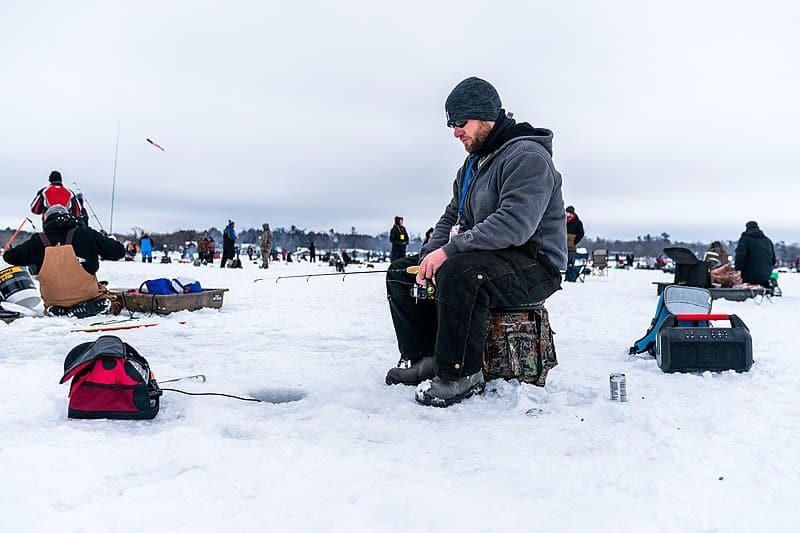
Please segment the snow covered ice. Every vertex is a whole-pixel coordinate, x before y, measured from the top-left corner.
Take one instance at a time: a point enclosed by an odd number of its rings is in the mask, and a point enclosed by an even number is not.
[[[164,385],[190,391],[251,395],[268,401],[259,404],[218,397],[193,397],[165,391],[159,415],[152,421],[79,421],[66,418],[68,385],[58,386],[65,354],[77,344],[97,338],[97,333],[70,333],[75,326],[99,319],[25,318],[0,327],[0,370],[4,389],[0,402],[0,530],[5,532],[54,531],[581,531],[774,531],[795,529],[800,491],[799,343],[796,334],[800,274],[783,274],[780,281],[785,296],[761,303],[714,300],[714,312],[738,314],[751,329],[755,364],[749,373],[662,374],[654,360],[626,355],[628,347],[643,334],[656,308],[654,281],[672,279],[661,272],[611,270],[609,278],[589,278],[585,284],[569,284],[547,301],[559,360],[544,389],[498,381],[488,383],[486,393],[444,410],[417,405],[413,387],[384,385],[385,372],[399,359],[381,275],[252,281],[258,277],[333,271],[329,267],[305,263],[278,264],[264,272],[247,263],[242,270],[104,261],[97,276],[115,287],[137,287],[145,278],[187,276],[199,279],[205,287],[228,287],[223,308],[151,318],[158,327],[115,332],[148,359],[159,379],[204,373],[209,381]],[[625,372],[629,403],[609,402],[609,373]]]

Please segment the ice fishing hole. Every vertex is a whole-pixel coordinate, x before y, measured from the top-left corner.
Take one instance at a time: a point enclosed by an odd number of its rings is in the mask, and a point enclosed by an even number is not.
[[[266,403],[278,404],[299,401],[306,397],[307,393],[305,391],[297,389],[291,389],[272,388],[268,389],[258,389],[250,392],[250,396]]]

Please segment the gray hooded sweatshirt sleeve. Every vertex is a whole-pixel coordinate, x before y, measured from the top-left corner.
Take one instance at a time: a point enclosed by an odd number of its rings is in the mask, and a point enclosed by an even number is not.
[[[448,256],[464,252],[497,250],[530,243],[551,260],[554,266],[563,270],[566,266],[566,229],[561,176],[555,168],[548,149],[553,135],[549,130],[538,129],[544,135],[518,137],[508,141],[496,151],[478,162],[478,170],[467,193],[463,214],[459,221],[460,233],[449,240],[449,230],[456,223],[466,164],[460,169],[453,185],[454,196],[436,226],[432,238],[422,251],[422,257],[441,247]]]

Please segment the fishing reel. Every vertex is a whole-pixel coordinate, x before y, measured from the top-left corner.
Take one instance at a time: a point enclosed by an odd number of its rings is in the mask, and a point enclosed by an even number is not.
[[[417,284],[414,284],[411,289],[411,295],[415,300],[417,302],[425,300],[430,300],[434,299],[435,295],[435,287],[431,282],[426,286],[421,285]]]
[[[427,300],[433,300],[435,296],[435,286],[431,280],[427,280],[427,285],[422,285],[415,283],[412,287],[410,292],[412,297],[417,302]],[[406,274],[415,275],[419,272],[419,266],[411,266],[406,268]]]

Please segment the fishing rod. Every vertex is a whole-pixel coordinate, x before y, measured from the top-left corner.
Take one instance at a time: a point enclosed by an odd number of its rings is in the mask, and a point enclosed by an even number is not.
[[[92,215],[99,225],[101,230],[105,231],[103,226],[94,209],[85,196],[77,182],[77,181],[73,180],[72,184],[74,185],[78,192],[82,197],[84,202],[89,209]]]
[[[404,269],[400,268],[381,270],[375,270],[366,272],[332,273],[284,276],[279,276],[273,280],[277,283],[281,279],[302,278],[306,278],[307,283],[310,277],[335,276],[342,276],[342,282],[347,275],[384,273],[395,272],[404,272],[410,275],[418,275],[420,267],[417,264]],[[417,302],[425,300],[433,300],[435,293],[435,283],[429,279],[426,285],[420,285],[415,282],[409,282],[401,280],[387,280],[389,281],[411,286],[410,295]],[[264,278],[256,278],[253,283],[266,279]]]
[[[193,375],[163,380],[158,380],[159,384],[179,382],[180,381],[199,381],[202,383],[206,383],[206,376],[203,374],[196,374],[198,375]]]
[[[118,125],[116,138],[115,149],[115,154],[113,171],[112,188],[111,204],[110,219],[110,226],[109,233],[113,232],[114,205],[115,203],[115,191],[117,171],[118,156],[118,152],[120,133],[120,129],[121,121],[118,121]]]
[[[3,248],[3,250],[7,250],[8,248],[14,241],[26,223],[28,221],[36,232],[36,228],[31,218],[25,217],[17,229],[12,235]]]
[[[308,279],[312,277],[335,276],[342,276],[344,282],[344,277],[349,275],[368,274],[382,273],[399,272],[405,272],[414,275],[419,271],[419,266],[411,266],[404,269],[397,269],[375,270],[355,272],[311,274],[302,275],[280,276],[273,278],[256,278],[253,282],[255,283],[259,281],[269,280],[273,280],[277,283],[280,279],[305,278],[308,283]]]

